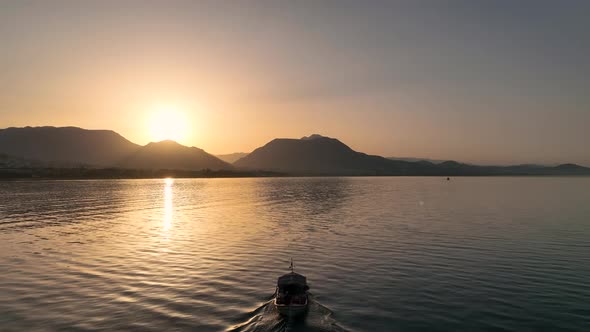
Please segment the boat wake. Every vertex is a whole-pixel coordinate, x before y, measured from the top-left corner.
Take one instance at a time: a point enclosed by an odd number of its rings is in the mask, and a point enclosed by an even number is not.
[[[274,305],[272,299],[250,313],[244,318],[245,322],[232,327],[226,331],[231,332],[296,332],[300,331],[321,332],[346,332],[346,330],[338,325],[333,317],[333,312],[328,308],[313,299],[310,293],[308,311],[304,316],[295,318],[287,318],[280,315]]]

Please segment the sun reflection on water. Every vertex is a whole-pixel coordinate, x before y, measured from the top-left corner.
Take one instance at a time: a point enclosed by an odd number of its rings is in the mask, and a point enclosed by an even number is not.
[[[163,227],[164,231],[168,231],[172,225],[173,213],[173,196],[172,187],[174,183],[174,179],[170,178],[167,178],[163,181],[165,182],[164,193],[164,210]]]

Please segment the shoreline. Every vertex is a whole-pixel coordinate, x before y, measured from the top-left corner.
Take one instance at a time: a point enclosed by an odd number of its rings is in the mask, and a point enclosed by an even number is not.
[[[0,169],[0,181],[39,180],[107,180],[155,179],[172,178],[181,179],[204,178],[294,178],[317,177],[440,177],[444,178],[451,177],[586,177],[590,175],[585,173],[575,174],[563,172],[554,172],[522,173],[514,172],[498,173],[488,172],[466,173],[457,172],[426,174],[404,174],[382,173],[375,172],[371,174],[366,172],[362,173],[293,173],[266,171],[209,170],[192,171],[182,170],[149,170],[114,168],[18,168],[10,169]]]

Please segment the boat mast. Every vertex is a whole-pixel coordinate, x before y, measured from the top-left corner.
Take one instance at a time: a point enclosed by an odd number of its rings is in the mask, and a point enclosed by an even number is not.
[[[290,266],[289,268],[293,274],[294,270],[293,260],[291,256]]]

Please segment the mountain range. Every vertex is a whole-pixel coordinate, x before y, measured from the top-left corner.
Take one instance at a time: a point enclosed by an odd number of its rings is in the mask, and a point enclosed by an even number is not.
[[[198,148],[184,146],[172,141],[153,142],[143,146],[131,142],[115,132],[107,130],[89,130],[73,127],[26,127],[24,128],[9,128],[0,130],[0,153],[13,158],[21,158],[37,164],[41,162],[51,167],[116,167],[140,169],[162,169],[195,170],[208,169],[217,170],[234,168],[229,164]]]
[[[277,174],[298,175],[428,175],[447,176],[470,175],[590,175],[590,168],[572,164],[564,164],[556,166],[523,165],[507,166],[480,166],[461,163],[454,161],[442,161],[416,160],[412,158],[386,158],[355,151],[337,139],[314,134],[300,139],[278,138],[273,140],[249,153],[239,153],[220,156],[234,163],[230,163],[195,147],[188,147],[173,141],[153,142],[143,146],[131,142],[115,132],[108,130],[89,130],[73,127],[26,127],[0,129],[0,168],[34,168],[43,167],[64,168],[83,167],[100,168],[113,167],[125,169],[152,170],[171,170],[188,171],[211,170],[270,172]]]
[[[234,166],[244,169],[277,171],[295,175],[434,175],[442,176],[479,175],[575,175],[590,174],[590,168],[583,167],[575,164],[565,164],[552,167],[535,165],[495,166],[480,166],[461,163],[454,161],[438,161],[434,162],[426,160],[411,161],[364,154],[353,150],[339,140],[315,134],[301,139],[275,139],[235,162]]]

